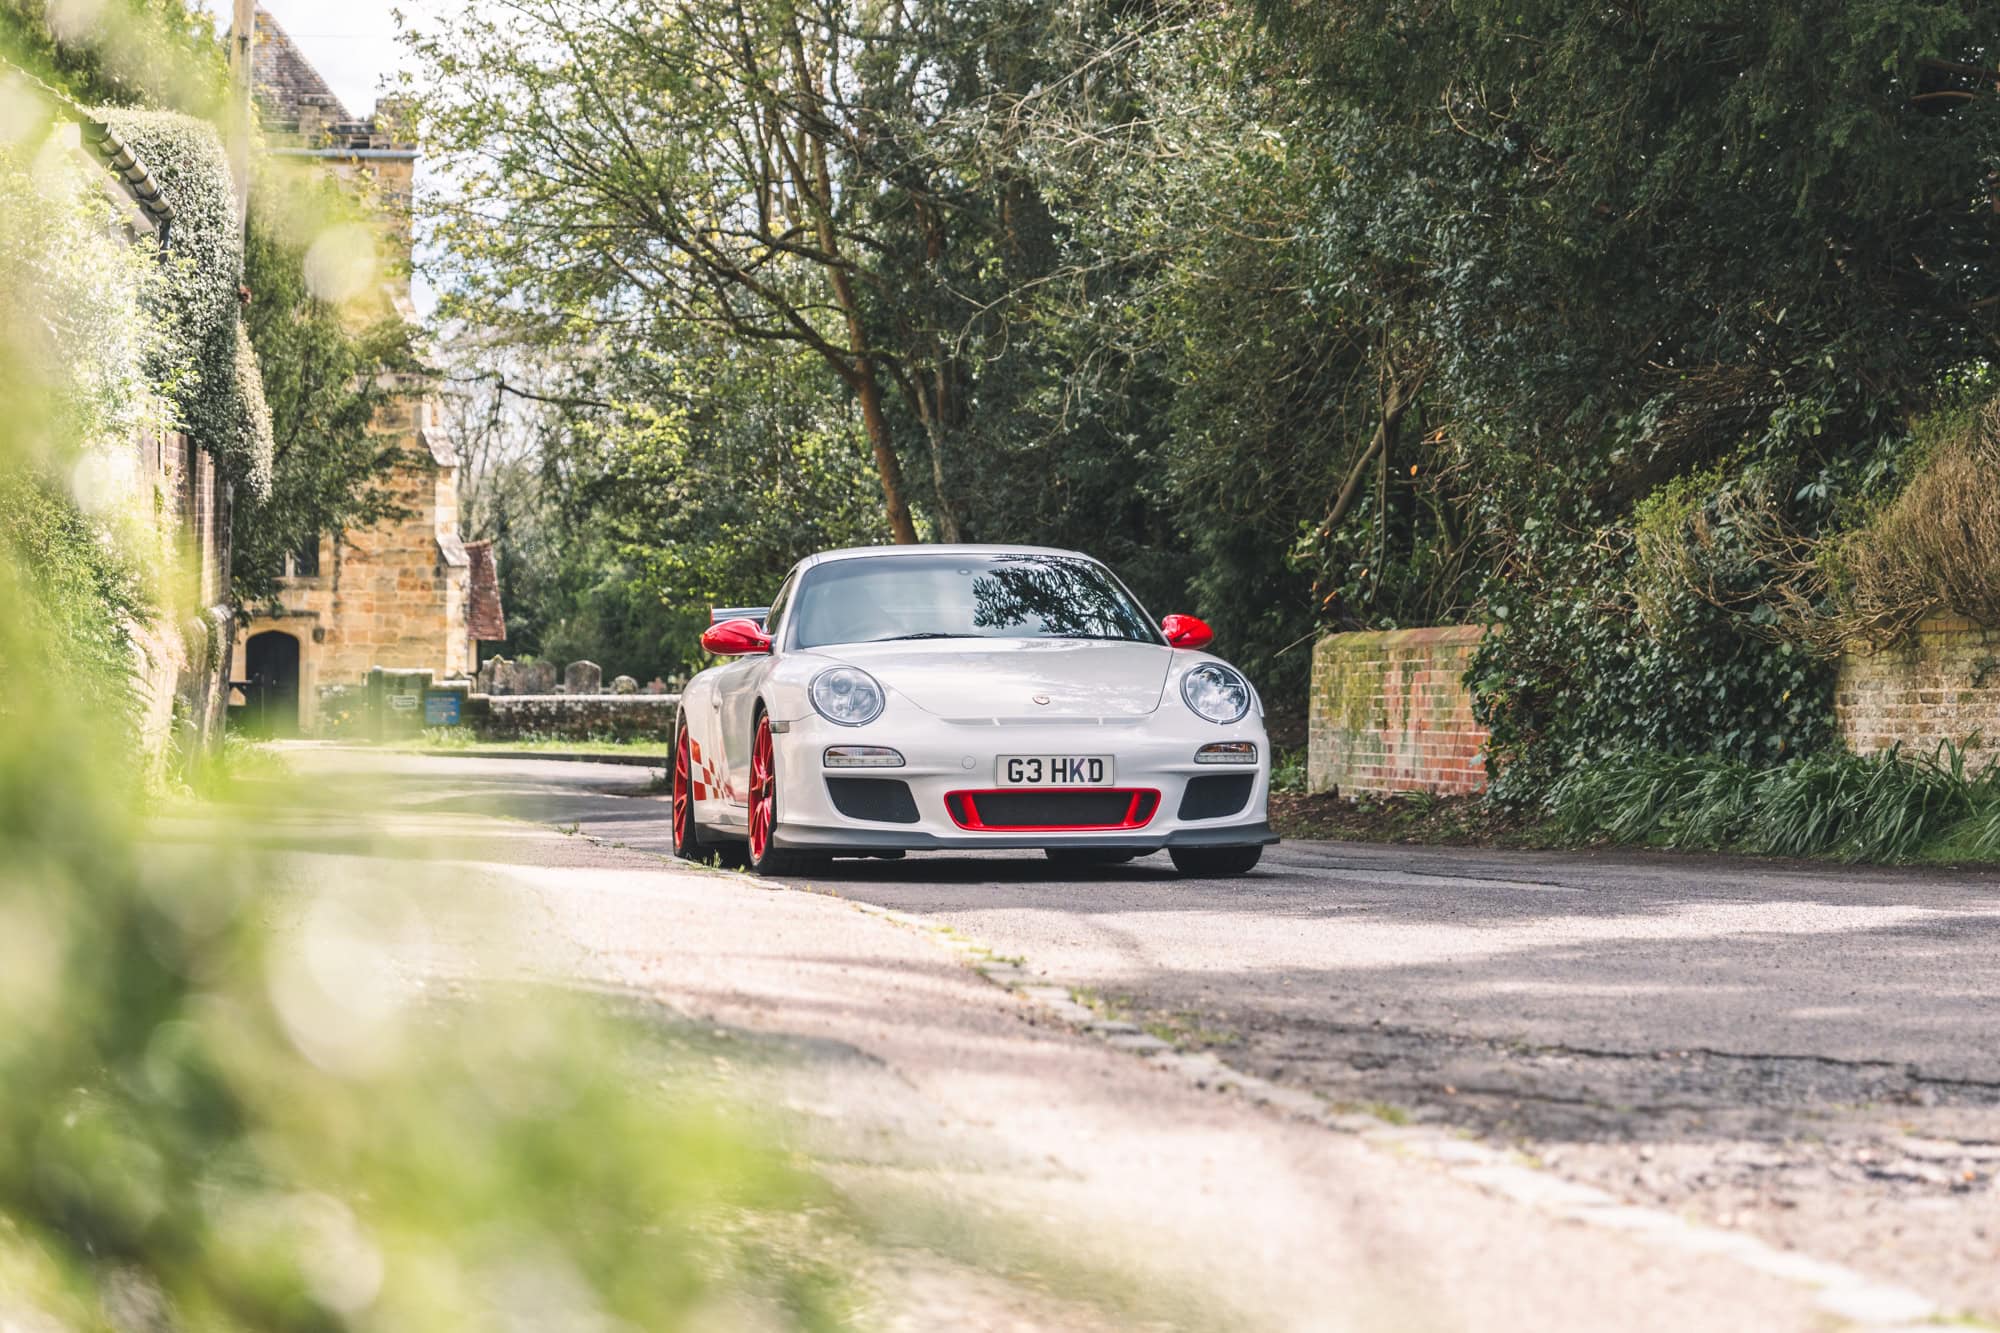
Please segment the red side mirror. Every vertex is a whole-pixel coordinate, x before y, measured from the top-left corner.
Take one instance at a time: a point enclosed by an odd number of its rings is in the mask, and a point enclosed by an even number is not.
[[[707,652],[719,656],[738,656],[771,652],[771,639],[754,621],[747,619],[733,619],[712,626],[700,636],[701,647]]]
[[[1161,626],[1170,645],[1177,648],[1198,649],[1205,647],[1213,641],[1214,635],[1210,626],[1200,619],[1187,615],[1175,614],[1164,617]]]

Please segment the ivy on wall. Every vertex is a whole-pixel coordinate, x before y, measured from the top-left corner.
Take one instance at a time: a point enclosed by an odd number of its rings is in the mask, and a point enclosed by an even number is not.
[[[15,144],[0,144],[0,419],[0,429],[31,445],[0,468],[0,563],[14,572],[0,587],[0,610],[33,657],[0,661],[0,676],[15,679],[23,672],[58,680],[104,716],[130,716],[130,626],[153,612],[169,562],[151,525],[150,494],[127,487],[118,463],[132,458],[132,435],[151,415],[153,372],[173,357],[153,308],[161,273],[145,248],[129,244],[93,169],[71,155],[39,152],[53,123],[46,116]]]
[[[375,432],[376,415],[403,394],[419,368],[411,326],[388,305],[379,283],[355,279],[379,268],[373,240],[380,220],[358,193],[319,168],[269,158],[260,164],[253,184],[245,241],[245,283],[253,294],[243,321],[265,373],[264,387],[275,437],[271,500],[257,507],[238,506],[232,527],[235,600],[244,607],[276,599],[286,554],[316,547],[319,539],[407,513],[385,481],[404,456],[396,435]],[[353,261],[327,282],[328,251]]]
[[[272,432],[257,365],[240,325],[240,295],[244,250],[226,154],[212,125],[170,112],[104,108],[96,113],[145,163],[176,212],[160,254],[165,275],[160,305],[173,343],[190,358],[185,369],[161,363],[158,374],[188,436],[215,458],[220,469],[246,499],[261,503],[271,490]]]

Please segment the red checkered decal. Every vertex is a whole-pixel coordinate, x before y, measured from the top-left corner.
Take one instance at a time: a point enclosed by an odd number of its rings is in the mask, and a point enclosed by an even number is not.
[[[693,800],[707,800],[714,796],[727,796],[726,788],[713,761],[704,757],[699,743],[690,736],[689,741],[690,748],[692,795]]]

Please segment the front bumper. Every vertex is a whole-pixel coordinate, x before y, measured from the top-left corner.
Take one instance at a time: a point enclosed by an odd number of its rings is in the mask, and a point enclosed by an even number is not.
[[[1147,853],[1169,848],[1265,845],[1278,841],[1267,822],[1270,752],[1261,723],[1255,716],[1226,728],[1163,708],[1140,718],[956,722],[897,707],[866,727],[840,727],[816,716],[794,720],[773,739],[781,785],[775,846],[791,851],[827,854],[916,850],[1101,849]],[[1115,762],[1114,786],[1159,793],[1151,815],[1139,828],[968,829],[953,817],[947,796],[999,787],[998,761],[1002,755],[1107,755]],[[836,808],[827,778],[891,779],[906,783],[916,811],[913,823],[856,818]],[[1250,793],[1241,807],[1218,818],[1181,818],[1182,802],[1190,779],[1250,775]],[[906,759],[900,768],[827,768],[823,759],[828,746],[892,747]],[[1202,745],[1223,741],[1251,741],[1258,747],[1255,765],[1197,764],[1193,758]]]
[[[920,850],[995,850],[1060,848],[1122,850],[1143,854],[1179,847],[1219,847],[1275,844],[1280,838],[1262,818],[1253,824],[1231,824],[1226,827],[1181,826],[1159,837],[1148,833],[994,833],[941,835],[898,825],[893,833],[881,825],[832,827],[780,824],[772,843],[783,850],[825,854]]]

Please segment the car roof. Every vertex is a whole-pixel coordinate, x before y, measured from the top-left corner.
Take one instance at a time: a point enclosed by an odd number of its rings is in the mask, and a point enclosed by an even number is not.
[[[919,544],[894,544],[836,549],[818,553],[801,560],[796,568],[801,571],[823,563],[868,557],[931,555],[939,556],[1005,553],[1061,557],[1101,563],[1093,557],[1077,551],[1035,546],[1003,544]]]

